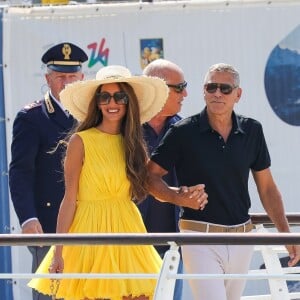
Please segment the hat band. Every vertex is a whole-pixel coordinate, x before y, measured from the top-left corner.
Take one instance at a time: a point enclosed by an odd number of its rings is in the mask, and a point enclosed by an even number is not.
[[[49,65],[58,65],[73,66],[81,66],[81,62],[77,61],[60,61],[52,60],[54,61],[50,61],[47,63],[47,67]]]

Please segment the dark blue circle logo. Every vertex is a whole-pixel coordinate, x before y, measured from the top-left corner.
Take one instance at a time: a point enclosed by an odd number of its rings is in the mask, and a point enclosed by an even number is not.
[[[287,36],[274,48],[269,57],[266,65],[264,81],[266,94],[269,102],[276,115],[283,121],[291,125],[300,126],[300,26],[299,26]]]

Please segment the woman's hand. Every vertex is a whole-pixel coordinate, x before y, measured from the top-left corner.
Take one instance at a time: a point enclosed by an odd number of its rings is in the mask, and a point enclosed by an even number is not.
[[[62,257],[63,256],[54,256],[52,259],[52,261],[48,269],[49,273],[62,273],[64,268],[64,261]]]

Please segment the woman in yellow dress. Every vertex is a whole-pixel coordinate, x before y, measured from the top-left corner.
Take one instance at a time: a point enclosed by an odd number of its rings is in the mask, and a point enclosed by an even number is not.
[[[168,89],[162,79],[142,76],[132,76],[129,70],[121,66],[110,66],[100,69],[95,80],[77,82],[70,85],[61,93],[61,100],[64,106],[79,121],[79,125],[69,139],[64,163],[65,193],[59,212],[57,226],[57,233],[142,233],[146,232],[141,216],[134,202],[143,200],[147,194],[147,171],[146,166],[147,156],[143,140],[140,123],[150,120],[163,106],[168,94]],[[161,259],[152,245],[56,245],[51,248],[36,273],[159,273],[161,266]],[[152,299],[157,281],[153,279],[69,279],[61,279],[57,287],[56,298],[68,300],[99,299],[119,300],[136,299]],[[30,281],[29,286],[45,294],[51,295],[51,280],[46,278],[35,278]]]

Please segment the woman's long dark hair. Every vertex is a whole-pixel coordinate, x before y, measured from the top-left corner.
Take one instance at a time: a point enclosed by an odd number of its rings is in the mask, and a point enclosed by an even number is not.
[[[146,166],[147,158],[148,160],[147,152],[142,132],[142,127],[140,123],[140,111],[137,97],[132,87],[127,83],[118,83],[120,89],[128,94],[129,100],[127,106],[127,110],[121,124],[121,133],[124,138],[124,144],[126,168],[126,173],[131,185],[131,192],[134,201],[139,202],[143,200],[147,196],[148,192],[146,187],[148,174]],[[102,122],[103,118],[102,112],[98,107],[96,96],[96,93],[101,92],[101,86],[99,86],[88,108],[87,117],[73,130],[71,134],[97,126]]]

